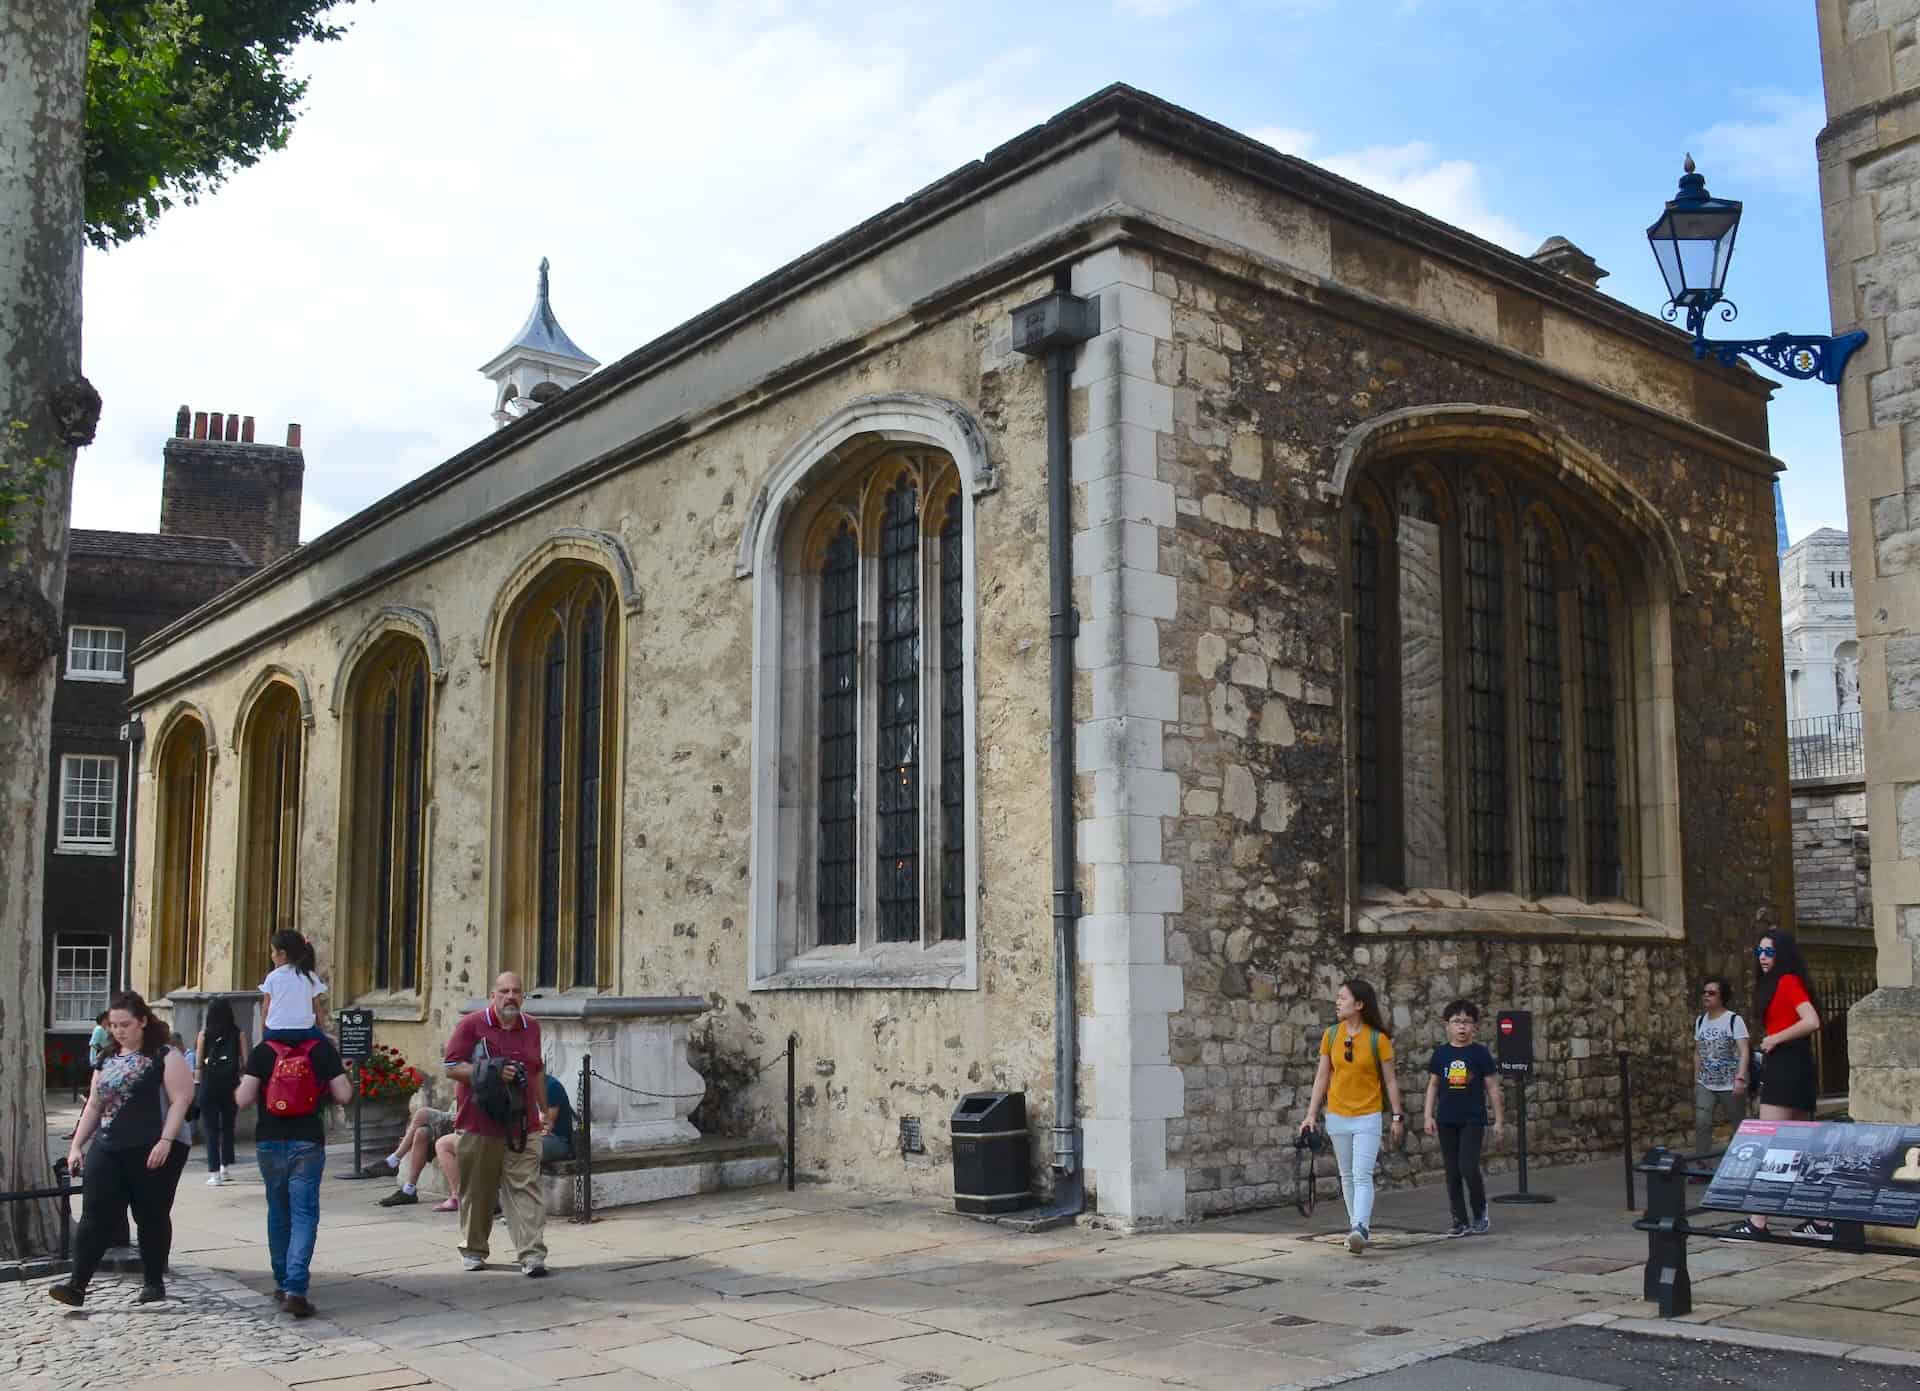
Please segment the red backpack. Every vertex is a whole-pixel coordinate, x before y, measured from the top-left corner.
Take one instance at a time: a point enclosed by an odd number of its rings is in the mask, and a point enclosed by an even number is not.
[[[282,1119],[311,1115],[318,1109],[321,1097],[321,1087],[310,1059],[316,1040],[307,1040],[293,1046],[268,1041],[276,1056],[276,1062],[266,1085],[263,1103],[268,1114]]]

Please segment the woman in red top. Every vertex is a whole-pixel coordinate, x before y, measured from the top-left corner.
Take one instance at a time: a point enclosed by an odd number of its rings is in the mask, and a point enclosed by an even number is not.
[[[1817,1100],[1817,1083],[1812,1039],[1822,1025],[1809,971],[1792,933],[1781,929],[1762,936],[1755,948],[1756,972],[1753,998],[1764,1030],[1757,1049],[1760,1054],[1760,1119],[1764,1120],[1812,1120]],[[1830,1239],[1832,1228],[1806,1221],[1795,1229],[1794,1236]],[[1768,1220],[1762,1216],[1748,1218],[1734,1230],[1765,1234]]]

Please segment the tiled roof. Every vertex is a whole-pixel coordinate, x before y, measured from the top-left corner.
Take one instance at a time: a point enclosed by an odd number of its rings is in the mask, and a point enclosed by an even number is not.
[[[257,568],[233,541],[225,538],[152,533],[74,529],[70,534],[68,551],[71,555],[181,563],[229,565]]]

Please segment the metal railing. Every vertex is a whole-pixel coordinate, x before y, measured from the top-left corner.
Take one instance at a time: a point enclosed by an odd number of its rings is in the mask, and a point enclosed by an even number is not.
[[[1852,776],[1862,774],[1864,767],[1861,712],[1857,710],[1837,714],[1789,720],[1787,724],[1790,779],[1795,779]]]

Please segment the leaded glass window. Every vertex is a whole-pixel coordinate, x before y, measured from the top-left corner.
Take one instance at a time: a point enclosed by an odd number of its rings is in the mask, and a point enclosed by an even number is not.
[[[817,941],[823,945],[850,945],[856,941],[857,875],[859,555],[852,527],[843,524],[829,545],[821,574],[819,636],[819,781],[817,851]]]
[[[1619,764],[1609,596],[1603,580],[1589,571],[1582,581],[1579,599],[1581,622],[1582,670],[1581,674],[1587,893],[1592,899],[1624,896],[1619,807]]]
[[[782,773],[809,794],[804,805],[788,804],[801,830],[791,952],[825,948],[935,947],[968,938],[970,901],[966,823],[968,661],[964,598],[965,508],[952,462],[940,455],[870,450],[823,487],[789,525],[798,608],[783,650],[794,665],[782,675],[785,708],[804,744]]]
[[[348,1001],[373,992],[418,991],[424,913],[423,898],[428,729],[426,652],[419,640],[396,632],[381,639],[355,668],[347,692],[349,710],[344,729],[352,762],[341,836],[346,865],[345,943],[340,958]]]
[[[1350,773],[1354,787],[1352,846],[1355,882],[1375,896],[1398,888],[1629,899],[1635,883],[1623,808],[1633,805],[1634,763],[1622,750],[1632,710],[1621,646],[1626,632],[1615,557],[1623,550],[1601,513],[1552,480],[1531,479],[1492,460],[1423,455],[1377,462],[1358,481],[1347,515]]]
[[[1351,548],[1354,618],[1355,666],[1354,740],[1355,830],[1358,875],[1362,882],[1380,883],[1385,881],[1382,848],[1379,730],[1379,624],[1379,535],[1372,519],[1363,513],[1353,519]]]
[[[1533,894],[1566,894],[1569,890],[1564,726],[1557,588],[1552,543],[1545,529],[1536,522],[1529,525],[1523,538],[1523,588],[1525,615],[1526,724],[1528,748],[1529,877]]]
[[[1466,650],[1465,658],[1467,761],[1469,888],[1474,893],[1511,888],[1508,810],[1505,609],[1505,550],[1489,495],[1476,478],[1469,486],[1464,509]]]
[[[562,820],[566,713],[566,645],[563,633],[557,630],[549,636],[543,667],[543,699],[541,725],[541,760],[539,830],[539,910],[534,987],[553,987],[558,978],[563,840]]]
[[[584,561],[558,561],[521,595],[502,639],[510,742],[501,812],[503,819],[502,968],[522,972],[530,989],[603,989],[614,983],[616,879],[612,867],[617,845],[620,621],[614,588],[605,570]]]
[[[297,927],[297,889],[304,727],[298,694],[290,683],[276,679],[267,683],[248,712],[242,746],[243,838],[242,890],[239,918],[244,930],[236,949],[240,977],[259,982],[272,967],[269,942],[275,931]]]
[[[963,940],[966,935],[965,842],[964,623],[960,501],[957,492],[948,498],[939,536],[940,670],[940,724],[941,778],[940,782],[941,922],[940,936],[944,940]]]
[[[601,735],[605,622],[603,601],[596,595],[587,601],[581,625],[576,752],[578,771],[574,792],[576,831],[574,839],[575,873],[573,891],[575,916],[573,986],[580,987],[595,985],[600,896],[599,874],[603,752]]]

